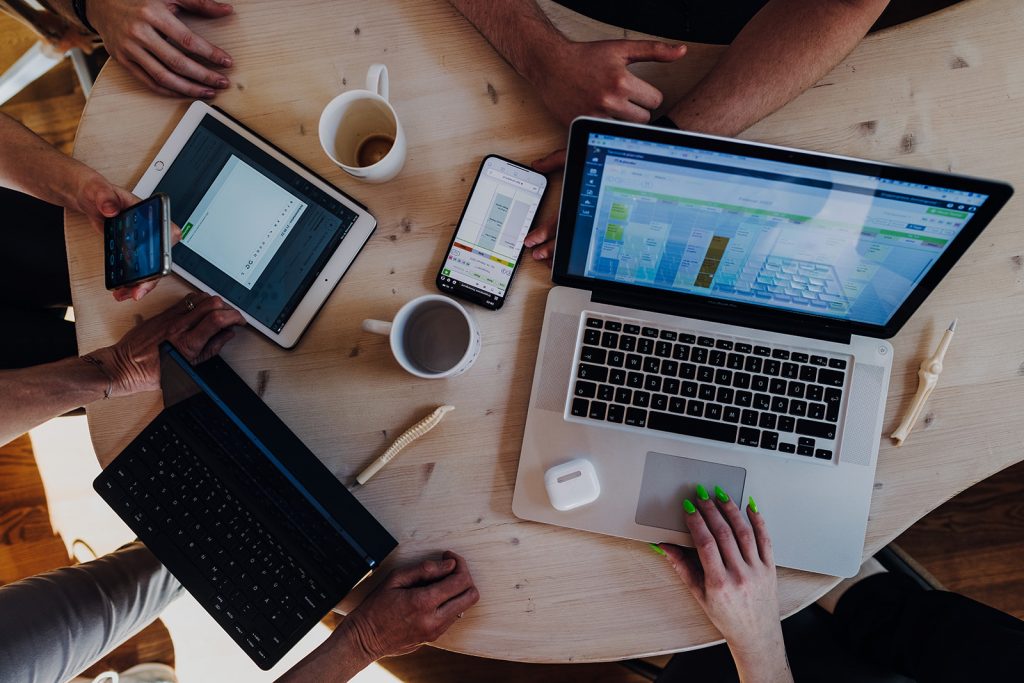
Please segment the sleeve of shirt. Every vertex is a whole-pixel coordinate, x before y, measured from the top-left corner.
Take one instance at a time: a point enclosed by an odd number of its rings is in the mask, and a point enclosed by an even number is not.
[[[108,555],[80,565],[62,568],[0,587],[0,679],[27,683],[63,683],[81,672],[157,618],[167,605],[184,591],[179,583],[142,544],[137,542]]]

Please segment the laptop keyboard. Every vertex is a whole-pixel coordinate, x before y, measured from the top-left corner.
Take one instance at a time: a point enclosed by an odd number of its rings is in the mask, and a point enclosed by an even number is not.
[[[838,429],[848,380],[849,358],[774,346],[740,338],[715,336],[654,325],[647,322],[584,312],[582,334],[572,388],[567,407],[567,417],[700,438],[825,461],[835,459]]]
[[[315,513],[292,519],[304,507],[297,501],[283,499],[293,490],[229,419],[220,414],[202,393],[175,407],[176,415],[185,417],[189,436],[205,443],[203,457],[198,457],[177,427],[163,420],[154,423],[97,479],[98,491],[159,558],[183,554],[188,560],[171,569],[200,603],[210,611],[236,642],[261,666],[270,666],[341,597],[337,584],[312,576],[310,562],[329,574],[343,576],[362,571],[356,558],[333,548],[339,544],[336,536],[328,542],[329,530],[317,530]],[[266,497],[270,488],[279,490],[264,499],[262,512],[241,497],[259,489]],[[276,516],[271,530],[258,517]],[[203,413],[203,423],[196,422],[193,412]],[[299,554],[294,556],[284,544],[297,547]]]

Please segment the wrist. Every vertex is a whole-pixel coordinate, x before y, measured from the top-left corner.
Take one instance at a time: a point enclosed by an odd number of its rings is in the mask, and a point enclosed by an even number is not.
[[[89,215],[85,201],[86,190],[88,186],[98,180],[103,181],[102,176],[98,172],[71,159],[68,159],[68,167],[62,172],[58,172],[51,175],[54,179],[53,193],[60,199],[59,204],[68,209],[82,214]]]
[[[326,641],[279,679],[279,683],[303,682],[313,680],[349,681],[376,659],[365,649],[350,621],[350,616],[338,626]]]
[[[784,650],[780,655],[771,659],[756,659],[744,660],[734,657],[735,665],[738,677],[741,683],[793,683],[793,675]]]
[[[83,406],[104,398],[111,385],[110,379],[103,369],[93,362],[87,361],[84,356],[66,358],[54,365],[54,372],[58,366],[62,382],[55,382],[51,380],[51,385],[55,388],[60,385],[60,392],[69,405]]]
[[[101,374],[105,381],[103,388],[106,398],[127,395],[133,393],[130,389],[123,370],[123,363],[119,363],[117,350],[113,347],[103,347],[86,355],[93,360],[87,361],[95,370]]]
[[[521,63],[514,65],[523,77],[535,87],[541,87],[546,79],[551,75],[552,68],[562,64],[572,64],[572,57],[566,53],[570,51],[575,43],[567,38],[551,26],[539,26],[534,31],[536,35],[528,41],[524,41],[524,51]]]
[[[80,357],[82,361],[99,371],[107,381],[106,387],[103,390],[103,399],[109,399],[112,393],[114,384],[113,377],[110,372],[106,367],[104,363],[91,354],[87,354]]]
[[[350,614],[335,631],[331,637],[337,640],[337,645],[343,654],[344,661],[348,662],[353,673],[360,671],[379,659],[385,654],[374,652],[365,640]]]
[[[740,679],[744,683],[758,683],[762,681],[776,683],[780,681],[792,680],[780,622],[769,631],[754,639],[755,645],[747,645],[740,639],[727,639],[727,643],[733,657]]]

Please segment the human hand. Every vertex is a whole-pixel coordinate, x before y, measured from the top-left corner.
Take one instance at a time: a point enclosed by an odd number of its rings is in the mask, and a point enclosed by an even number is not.
[[[752,499],[747,507],[748,524],[737,506],[720,487],[715,487],[715,497],[709,497],[703,486],[699,486],[696,507],[688,500],[684,502],[686,525],[696,547],[697,559],[676,545],[665,544],[661,546],[676,572],[726,640],[742,672],[747,662],[758,662],[757,667],[764,673],[772,663],[775,673],[788,672],[781,628],[777,590],[777,578],[771,543],[764,520]],[[776,677],[757,680],[781,680]]]
[[[158,389],[160,385],[160,359],[159,344],[167,340],[191,363],[203,362],[216,355],[234,335],[232,327],[246,324],[240,312],[228,306],[218,297],[205,294],[190,294],[163,312],[139,324],[113,345],[89,354],[99,360],[112,379],[111,396],[121,396]]]
[[[450,551],[445,551],[441,560],[426,560],[417,565],[395,570],[348,615],[339,628],[351,636],[367,662],[386,656],[405,654],[416,649],[422,644],[436,640],[468,609],[480,599],[464,558]]]
[[[94,228],[103,236],[105,219],[113,217],[142,200],[132,193],[111,183],[98,173],[88,169],[73,181],[68,207],[85,215]],[[158,280],[151,280],[139,284],[114,290],[113,295],[117,301],[133,300],[138,301],[155,288]],[[171,237],[172,245],[180,240],[181,234],[179,227],[172,224]]]
[[[88,18],[103,39],[107,51],[132,74],[154,92],[169,96],[183,95],[194,98],[209,99],[214,97],[217,90],[229,87],[229,80],[222,74],[209,68],[207,64],[223,67],[231,67],[234,61],[225,51],[211,44],[186,26],[177,16],[182,10],[208,18],[220,18],[233,12],[232,5],[211,0],[89,0]]]
[[[648,123],[651,119],[651,113],[662,104],[663,98],[661,91],[629,71],[628,65],[639,62],[674,62],[686,53],[686,45],[671,45],[660,41],[614,40],[587,42],[565,41],[558,42],[553,54],[540,54],[541,62],[529,72],[536,75],[531,79],[545,105],[558,121],[567,126],[577,116],[588,115],[639,123]]]
[[[545,260],[551,258],[554,251],[558,217],[556,208],[554,214],[548,214],[540,218],[537,226],[527,234],[524,240],[524,246],[532,249],[531,255],[536,260]],[[551,153],[547,156],[532,163],[533,169],[542,174],[547,174],[563,170],[566,159],[566,150],[562,149]]]

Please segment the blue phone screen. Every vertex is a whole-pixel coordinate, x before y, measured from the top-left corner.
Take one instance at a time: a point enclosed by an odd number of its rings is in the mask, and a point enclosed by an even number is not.
[[[160,272],[162,263],[161,253],[162,217],[160,197],[153,197],[105,221],[105,264],[107,287],[112,288],[150,277]]]

